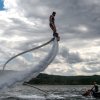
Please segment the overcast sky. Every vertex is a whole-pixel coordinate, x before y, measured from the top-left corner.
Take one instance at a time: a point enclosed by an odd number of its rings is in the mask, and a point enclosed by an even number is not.
[[[71,75],[91,75],[98,74],[100,75],[100,24],[100,0],[4,0],[0,0],[0,64],[1,62],[0,66],[1,68],[4,63],[7,59],[8,59],[13,55],[17,54],[19,52],[26,50],[31,46],[37,44],[43,43],[47,41],[52,38],[52,32],[50,28],[49,27],[49,17],[53,10],[57,12],[55,20],[57,29],[59,34],[61,38],[61,40],[59,43],[59,52],[56,58],[51,65],[49,65],[47,69],[46,68],[45,73],[51,74],[64,75],[68,76]],[[48,48],[44,48],[43,52],[48,52]],[[29,60],[30,59],[34,57],[28,56]],[[42,53],[42,51],[37,51],[38,53]],[[20,62],[16,62],[14,63],[18,63]],[[22,66],[26,66],[25,64]]]

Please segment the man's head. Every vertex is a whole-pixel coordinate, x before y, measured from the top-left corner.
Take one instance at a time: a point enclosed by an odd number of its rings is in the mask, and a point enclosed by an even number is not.
[[[56,12],[52,12],[52,15],[55,16],[56,14]]]

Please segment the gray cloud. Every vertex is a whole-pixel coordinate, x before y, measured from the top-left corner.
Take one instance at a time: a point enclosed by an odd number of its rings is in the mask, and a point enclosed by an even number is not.
[[[62,48],[61,53],[61,54],[64,58],[66,61],[66,63],[73,64],[82,62],[82,58],[80,56],[78,52],[71,52],[67,49],[66,48]]]
[[[97,67],[97,63],[96,65],[92,65],[92,67],[90,64],[88,68],[88,66],[84,67],[83,65],[82,70],[82,71],[89,74],[93,73],[97,74],[95,73],[100,72],[100,69],[98,65]]]

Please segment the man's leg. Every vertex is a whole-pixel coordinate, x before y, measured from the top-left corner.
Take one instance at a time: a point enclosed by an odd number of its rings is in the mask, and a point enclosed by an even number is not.
[[[54,24],[53,27],[54,33],[57,33],[56,26]]]
[[[50,28],[51,28],[53,32],[53,36],[57,38],[57,41],[60,41],[60,38],[57,32],[56,33],[56,29],[55,25],[50,24]]]
[[[50,24],[50,28],[52,29],[53,33],[56,33],[56,29],[54,25]]]

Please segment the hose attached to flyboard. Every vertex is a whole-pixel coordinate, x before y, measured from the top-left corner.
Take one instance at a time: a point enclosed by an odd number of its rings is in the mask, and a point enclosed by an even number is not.
[[[32,85],[25,82],[22,84],[36,89],[44,93],[45,93],[45,95],[49,94],[47,91],[43,90]]]

